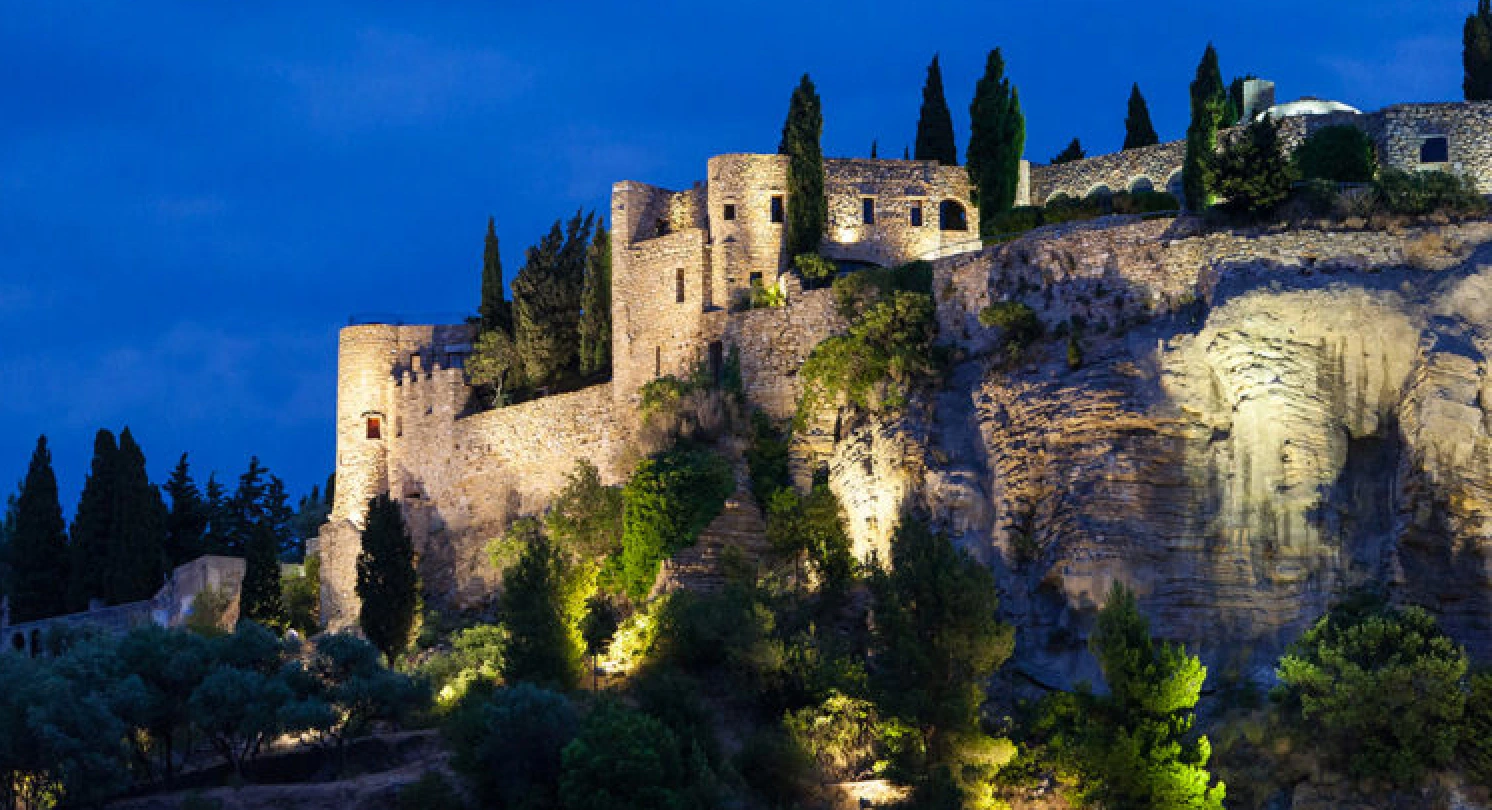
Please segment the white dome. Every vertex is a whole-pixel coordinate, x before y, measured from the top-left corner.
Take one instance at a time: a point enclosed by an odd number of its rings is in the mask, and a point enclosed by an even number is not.
[[[1276,119],[1292,117],[1320,115],[1339,113],[1361,114],[1360,110],[1340,102],[1306,97],[1295,101],[1274,105],[1260,115],[1268,115]]]

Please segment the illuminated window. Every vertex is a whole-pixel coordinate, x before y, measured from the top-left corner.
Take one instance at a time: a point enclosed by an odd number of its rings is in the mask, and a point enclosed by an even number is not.
[[[734,221],[736,214],[736,206],[733,204],[724,204],[722,215],[724,220],[729,221]]]
[[[866,225],[875,225],[875,203],[874,198],[862,198],[862,222]]]
[[[382,425],[381,416],[371,415],[366,418],[366,438],[370,440],[376,440],[381,439],[381,429]]]
[[[779,195],[772,197],[770,203],[770,221],[773,223],[780,223],[784,222],[784,198]]]
[[[1444,136],[1427,137],[1421,142],[1420,163],[1445,163],[1449,161],[1449,153],[1448,138]]]
[[[910,224],[914,227],[919,227],[923,225],[923,213],[921,203],[914,203],[910,209]]]
[[[679,268],[676,272],[676,303],[684,303],[686,299],[685,288],[685,274],[683,269]]]

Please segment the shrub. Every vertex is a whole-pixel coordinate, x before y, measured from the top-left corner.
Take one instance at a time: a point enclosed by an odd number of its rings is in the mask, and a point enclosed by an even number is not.
[[[1258,219],[1268,216],[1287,199],[1296,176],[1295,169],[1284,156],[1280,142],[1278,125],[1267,115],[1250,124],[1226,143],[1214,162],[1215,191],[1225,200],[1219,207],[1237,216]]]
[[[628,595],[639,600],[646,597],[654,582],[661,561],[693,543],[699,532],[719,513],[735,485],[733,473],[726,461],[709,451],[688,446],[679,446],[642,461],[623,490],[624,522],[622,549],[622,583]]]
[[[1064,195],[1060,195],[1049,200],[1042,213],[1043,224],[1052,225],[1075,221],[1095,219],[1104,215],[1105,211],[1101,203],[1094,198],[1076,199]]]
[[[193,597],[190,610],[184,625],[194,632],[207,636],[218,636],[227,632],[226,615],[234,600],[232,595],[226,589],[208,586]]]
[[[812,756],[789,734],[774,725],[760,729],[746,740],[736,758],[736,768],[745,783],[772,807],[795,807],[808,796],[812,788],[814,761]]]
[[[1134,215],[1151,213],[1176,211],[1181,208],[1179,200],[1168,192],[1151,191],[1121,192],[1112,196],[1111,201],[1113,213]]]
[[[749,309],[775,308],[783,306],[786,302],[786,298],[781,288],[776,284],[768,286],[759,279],[753,279],[750,284],[749,303]]]
[[[562,695],[526,683],[485,696],[465,699],[445,724],[444,734],[453,752],[452,767],[467,779],[483,807],[555,807],[561,774],[562,752],[579,731],[579,720],[570,702]]]
[[[752,412],[750,443],[746,451],[746,455],[753,494],[759,503],[766,504],[773,493],[789,484],[789,442],[764,412],[757,410]]]
[[[496,624],[479,624],[456,632],[451,638],[451,650],[437,654],[428,659],[418,670],[419,674],[430,682],[439,708],[451,708],[478,684],[495,685],[500,678],[507,639],[506,629]]]
[[[1308,179],[1294,187],[1291,195],[1292,209],[1297,209],[1300,216],[1322,217],[1329,216],[1336,212],[1339,202],[1339,195],[1336,182],[1320,179]]]
[[[1292,161],[1301,177],[1339,183],[1371,182],[1377,172],[1377,161],[1372,140],[1361,129],[1348,125],[1338,125],[1323,128],[1309,135],[1294,152]]]
[[[1273,694],[1300,733],[1334,765],[1356,777],[1381,779],[1403,786],[1418,784],[1429,769],[1448,765],[1456,749],[1465,698],[1458,683],[1468,668],[1465,653],[1438,629],[1433,618],[1419,607],[1393,608],[1378,596],[1357,594],[1333,609],[1300,638],[1278,664],[1279,685]]]
[[[464,810],[466,805],[460,794],[443,772],[437,771],[427,771],[416,781],[405,786],[399,791],[397,805],[398,810]]]
[[[587,459],[580,459],[568,477],[566,486],[556,497],[545,518],[546,528],[563,550],[570,554],[586,559],[604,557],[619,551],[621,543],[623,504],[620,488],[605,486],[595,465]]]
[[[319,630],[320,578],[320,556],[316,554],[307,554],[301,572],[281,577],[282,602],[284,606],[287,626],[308,638]]]
[[[860,409],[873,412],[901,407],[913,385],[930,376],[935,368],[932,343],[936,333],[936,322],[932,298],[926,294],[898,290],[864,311],[846,334],[832,337],[818,344],[799,372],[804,385],[799,407],[799,422],[824,405],[844,401]]]
[[[1043,213],[1041,207],[1031,206],[1019,206],[1009,210],[995,214],[993,227],[995,232],[1000,235],[1015,234],[1031,230],[1044,224]]]
[[[1486,205],[1471,180],[1444,171],[1410,172],[1388,168],[1381,172],[1375,187],[1389,213],[1411,216],[1421,216],[1434,212],[1458,215],[1471,215],[1485,210]]]
[[[874,771],[882,748],[878,739],[878,714],[874,703],[834,692],[818,705],[803,708],[784,717],[783,724],[788,734],[815,762],[821,774],[833,781],[850,780]]]
[[[1023,350],[1040,337],[1044,330],[1043,324],[1030,306],[1018,301],[1003,301],[991,305],[982,309],[978,316],[981,324],[990,328],[1000,328],[1004,333],[1006,346],[1018,351]]]
[[[563,749],[559,796],[566,810],[655,810],[659,808],[705,807],[714,804],[706,798],[710,773],[698,749],[682,751],[678,738],[656,718],[616,702],[602,702],[585,718],[579,734]]]
[[[803,279],[806,287],[811,288],[823,287],[837,273],[837,267],[834,262],[818,254],[809,253],[796,256],[793,261],[794,267]]]
[[[1492,786],[1492,672],[1483,671],[1473,674],[1468,680],[1468,693],[1465,706],[1459,758],[1465,771],[1475,782],[1484,786]]]

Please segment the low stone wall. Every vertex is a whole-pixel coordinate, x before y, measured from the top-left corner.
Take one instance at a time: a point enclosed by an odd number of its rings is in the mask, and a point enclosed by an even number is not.
[[[774,418],[785,419],[793,416],[802,387],[797,374],[809,354],[823,340],[847,328],[846,322],[835,311],[831,289],[820,289],[790,295],[787,305],[780,308],[753,310],[733,315],[726,324],[724,339],[726,346],[740,352],[742,378],[748,400]]]

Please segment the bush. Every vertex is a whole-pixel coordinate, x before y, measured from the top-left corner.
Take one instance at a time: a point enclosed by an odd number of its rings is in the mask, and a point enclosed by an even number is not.
[[[1428,770],[1448,765],[1457,748],[1459,723],[1466,698],[1458,685],[1468,666],[1465,653],[1439,630],[1432,616],[1418,607],[1394,608],[1375,595],[1358,594],[1336,607],[1306,632],[1280,661],[1277,671],[1280,683],[1273,695],[1301,735],[1333,764],[1355,777],[1382,779],[1403,787],[1420,783]]]
[[[1044,224],[1043,212],[1042,208],[1035,206],[1019,206],[997,214],[993,218],[993,227],[995,232],[1001,235],[1021,233],[1038,227]]]
[[[451,638],[451,651],[435,654],[417,670],[432,685],[438,708],[452,708],[477,684],[495,685],[500,678],[507,639],[506,629],[499,625],[481,624],[458,631]]]
[[[1371,182],[1377,172],[1377,161],[1373,143],[1366,133],[1351,125],[1338,125],[1323,128],[1309,135],[1295,151],[1292,160],[1301,177],[1338,183]]]
[[[933,345],[937,327],[932,299],[926,294],[899,290],[866,309],[851,326],[848,334],[834,336],[818,344],[799,371],[804,384],[797,417],[800,423],[820,407],[842,401],[866,411],[875,412],[902,407],[913,386],[931,376],[936,367]]]
[[[1214,171],[1217,193],[1225,199],[1218,207],[1234,215],[1252,219],[1260,219],[1271,215],[1289,196],[1292,185],[1296,179],[1296,171],[1284,155],[1280,141],[1278,124],[1265,115],[1227,141],[1215,160]]]
[[[856,320],[874,305],[888,299],[897,292],[909,292],[932,296],[932,265],[925,261],[915,261],[891,268],[871,267],[836,278],[832,288],[837,310],[841,316],[850,321]]]
[[[760,279],[752,279],[750,286],[748,304],[749,308],[754,309],[775,308],[783,306],[787,301],[781,288],[776,284],[769,286],[765,285]]]
[[[1482,671],[1474,674],[1468,679],[1468,694],[1465,706],[1461,737],[1460,761],[1465,772],[1475,782],[1484,786],[1492,786],[1492,672]]]
[[[989,328],[1000,328],[1004,333],[1006,346],[1017,351],[1023,350],[1040,337],[1044,330],[1043,324],[1030,306],[1018,301],[1003,301],[991,305],[982,309],[978,316],[981,324]]]
[[[810,253],[797,255],[793,261],[794,267],[805,282],[805,287],[811,289],[824,286],[833,278],[837,271],[837,267],[834,262],[817,254]]]
[[[654,810],[658,808],[713,807],[709,794],[712,776],[698,749],[683,750],[676,736],[656,718],[618,703],[602,702],[585,719],[579,734],[563,751],[559,794],[565,810]]]
[[[587,459],[580,459],[568,477],[566,486],[556,497],[545,518],[546,529],[563,550],[582,559],[593,559],[609,556],[621,548],[623,501],[620,488],[605,486],[595,465]]]
[[[680,446],[643,460],[623,490],[624,522],[622,545],[622,584],[627,594],[637,600],[645,598],[652,587],[662,560],[693,543],[699,533],[722,509],[735,484],[730,466],[720,457],[706,450],[687,446]]]
[[[581,724],[570,702],[562,695],[526,683],[497,691],[489,697],[468,698],[454,711],[443,731],[453,750],[452,767],[467,779],[483,807],[554,807],[558,795],[563,750],[575,737]]]
[[[736,768],[747,786],[774,807],[795,807],[809,795],[813,785],[814,758],[789,734],[774,726],[760,729],[746,740],[736,758]]]
[[[1151,191],[1121,192],[1111,196],[1112,213],[1133,215],[1176,211],[1181,208],[1179,200],[1168,192]]]
[[[1049,200],[1042,213],[1042,225],[1052,225],[1075,221],[1095,219],[1105,214],[1105,209],[1101,202],[1093,198],[1077,199],[1060,195]]]
[[[776,491],[790,484],[789,469],[789,442],[764,412],[757,410],[752,413],[750,443],[746,451],[746,455],[753,494],[760,504],[766,504]]]
[[[1388,168],[1381,173],[1375,187],[1389,213],[1410,216],[1421,216],[1436,212],[1453,215],[1471,215],[1486,210],[1486,203],[1477,191],[1473,181],[1444,171],[1410,172]]]
[[[416,781],[407,785],[398,793],[397,810],[464,810],[466,805],[459,792],[441,771],[427,771]]]

